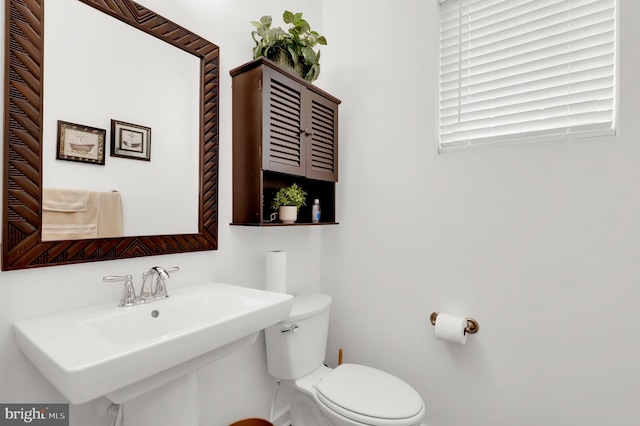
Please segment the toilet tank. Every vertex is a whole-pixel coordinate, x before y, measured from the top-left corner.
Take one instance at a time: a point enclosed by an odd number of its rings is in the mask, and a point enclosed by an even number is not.
[[[286,380],[294,380],[302,377],[322,366],[325,358],[328,333],[330,307],[332,299],[329,295],[315,293],[295,296],[289,318],[265,330],[268,371],[270,375],[276,378]]]

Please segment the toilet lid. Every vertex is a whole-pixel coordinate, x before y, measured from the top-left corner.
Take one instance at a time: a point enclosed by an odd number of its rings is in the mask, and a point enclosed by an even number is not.
[[[409,385],[400,379],[388,373],[369,367],[353,364],[342,364],[336,368],[317,385],[317,390],[320,400],[333,408],[338,408],[339,413],[353,420],[362,421],[362,417],[375,418],[382,420],[394,420],[408,419],[423,415],[424,405],[420,395]],[[368,424],[375,424],[379,422],[369,421]],[[387,422],[382,421],[381,425]]]
[[[332,301],[331,297],[327,295],[318,293],[314,293],[310,294],[305,294],[294,297],[292,306],[289,317],[286,320],[286,322],[293,322],[298,321],[315,316],[319,313],[329,309]]]

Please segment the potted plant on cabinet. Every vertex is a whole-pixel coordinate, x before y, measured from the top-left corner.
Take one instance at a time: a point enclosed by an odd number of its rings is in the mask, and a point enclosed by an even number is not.
[[[276,194],[271,204],[272,209],[278,211],[278,217],[281,222],[289,224],[294,223],[297,219],[298,210],[299,210],[301,206],[306,206],[305,198],[307,193],[295,183],[290,186],[281,188]],[[275,219],[275,212],[272,216],[272,220]]]
[[[302,17],[302,13],[293,13],[286,10],[283,15],[283,21],[290,26],[287,31],[279,27],[271,29],[272,17],[267,15],[263,16],[260,20],[250,22],[257,28],[251,33],[256,45],[253,50],[253,58],[265,57],[291,70],[302,78],[312,82],[316,80],[320,73],[320,51],[314,49],[318,44],[323,45],[327,44],[326,38],[315,31],[311,30],[309,23]]]

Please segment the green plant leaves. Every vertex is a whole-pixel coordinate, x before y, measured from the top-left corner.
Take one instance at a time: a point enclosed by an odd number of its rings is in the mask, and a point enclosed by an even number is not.
[[[293,61],[294,65],[297,65],[300,56],[292,47],[288,47],[287,49]]]
[[[294,15],[292,12],[285,10],[284,14],[283,15],[283,19],[285,23],[289,24],[294,22]]]
[[[310,47],[305,47],[303,48],[302,49],[302,54],[306,63],[310,64],[314,64],[316,61],[316,52]]]
[[[312,30],[309,23],[302,18],[302,13],[294,13],[286,10],[283,14],[283,21],[290,26],[285,32],[281,27],[271,28],[272,18],[268,15],[263,16],[259,22],[251,21],[252,25],[257,28],[251,34],[256,45],[253,50],[254,59],[262,56],[267,57],[272,47],[278,47],[288,52],[294,64],[304,62],[306,73],[304,78],[313,82],[319,74],[319,65],[320,54],[313,49],[317,45],[328,45],[325,37]]]
[[[268,15],[264,15],[260,20],[261,23],[267,28],[269,28],[272,23],[272,17]]]
[[[277,210],[281,206],[294,206],[298,209],[302,206],[306,206],[305,198],[307,194],[301,187],[294,183],[291,186],[282,188],[277,192],[275,197],[271,204],[272,210]]]

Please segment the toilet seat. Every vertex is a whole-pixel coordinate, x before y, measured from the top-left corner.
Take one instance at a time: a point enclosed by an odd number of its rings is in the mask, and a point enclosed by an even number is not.
[[[379,426],[409,426],[417,424],[424,415],[424,404],[419,394],[410,386],[400,379],[388,373],[373,368],[355,364],[341,364],[317,384],[316,393],[319,402],[332,411],[348,419],[368,425]]]

